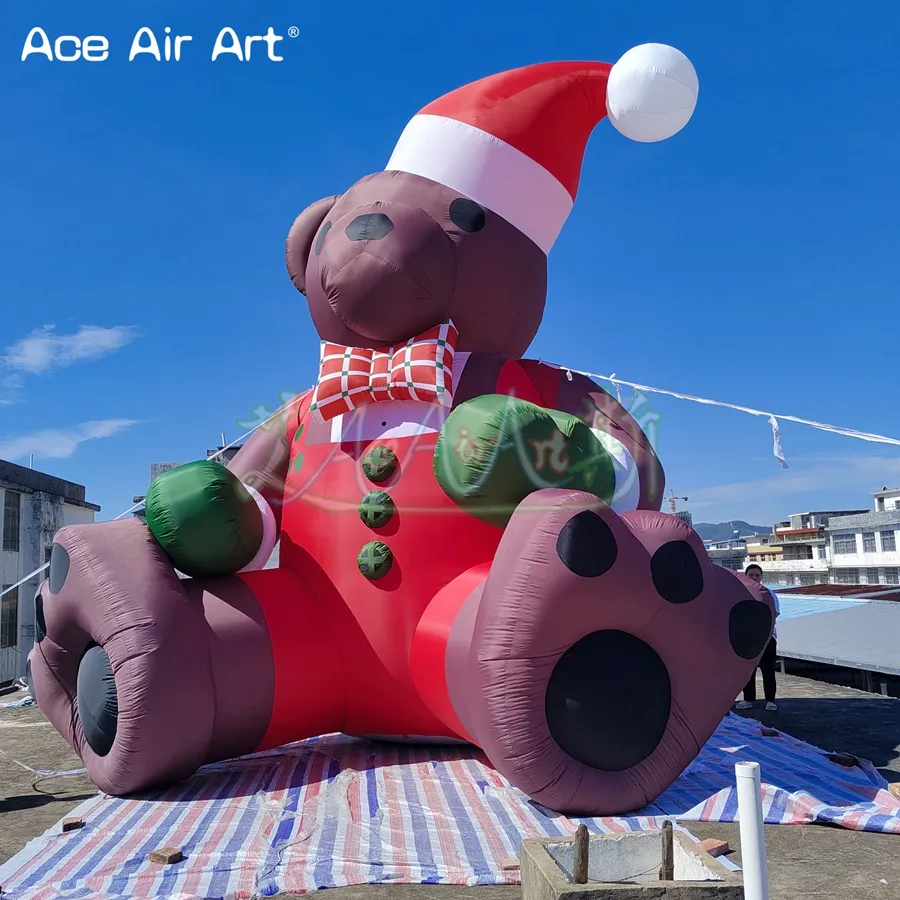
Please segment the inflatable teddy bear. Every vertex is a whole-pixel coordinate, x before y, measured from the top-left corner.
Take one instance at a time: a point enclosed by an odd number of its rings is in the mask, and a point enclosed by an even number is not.
[[[541,324],[547,288],[547,255],[573,206],[587,139],[604,116],[624,135],[645,143],[679,132],[694,110],[697,77],[685,56],[663,45],[642,45],[613,65],[585,62],[532,65],[476,81],[428,105],[409,121],[386,167],[302,211],[287,236],[287,267],[321,338],[319,379],[252,436],[227,466],[206,460],[174,468],[155,479],[146,498],[146,524],[136,518],[60,529],[36,603],[38,641],[30,657],[36,702],[84,760],[90,778],[105,792],[120,795],[181,780],[204,764],[335,731],[373,740],[471,743],[513,786],[552,810],[596,816],[643,809],[673,783],[706,742],[753,671],[773,630],[770,594],[744,577],[711,564],[700,539],[684,521],[660,512],[664,474],[648,438],[622,405],[589,379],[525,356]],[[278,542],[279,565],[265,567]]]

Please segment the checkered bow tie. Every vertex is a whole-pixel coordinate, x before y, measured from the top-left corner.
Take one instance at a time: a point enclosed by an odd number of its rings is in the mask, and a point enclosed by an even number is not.
[[[432,328],[401,345],[375,350],[358,348],[322,341],[319,373],[309,412],[315,421],[324,422],[372,403],[385,400],[415,400],[451,407],[453,397],[453,362],[458,331],[451,321]]]

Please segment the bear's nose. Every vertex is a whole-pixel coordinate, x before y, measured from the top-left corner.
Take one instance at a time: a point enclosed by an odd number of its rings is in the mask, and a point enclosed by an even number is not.
[[[351,241],[378,240],[389,234],[394,228],[394,224],[386,214],[380,213],[372,213],[356,216],[345,229],[345,234]]]

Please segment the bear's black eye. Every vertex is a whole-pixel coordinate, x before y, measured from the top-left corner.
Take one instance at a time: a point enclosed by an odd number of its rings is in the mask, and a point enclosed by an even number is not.
[[[326,221],[322,226],[316,240],[314,250],[315,255],[319,255],[326,236],[332,226],[332,223]]]
[[[466,198],[458,198],[451,203],[449,211],[451,221],[463,231],[471,233],[478,232],[484,228],[486,221],[485,212],[479,205]]]

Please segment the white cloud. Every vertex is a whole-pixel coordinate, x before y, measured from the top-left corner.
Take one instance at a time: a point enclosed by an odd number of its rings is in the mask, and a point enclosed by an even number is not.
[[[9,373],[4,375],[0,370],[0,406],[9,405],[18,401],[22,382],[21,376]]]
[[[121,325],[109,327],[87,325],[81,326],[73,334],[56,334],[51,324],[38,330],[3,350],[0,359],[6,369],[20,373],[41,374],[78,363],[97,360],[122,348],[135,339],[136,333],[134,327]]]
[[[12,461],[28,458],[33,453],[35,457],[59,459],[71,457],[82,442],[110,437],[141,423],[137,420],[127,419],[108,419],[83,423],[70,430],[56,429],[48,429],[29,435],[0,440],[0,457]]]
[[[801,503],[809,508],[866,508],[872,505],[871,493],[885,486],[900,486],[900,456],[797,457],[790,459],[791,469],[758,480],[735,482],[686,490],[689,500],[686,507],[694,513],[694,521],[724,521],[739,519],[759,524],[782,519],[793,512],[798,512],[790,498],[802,498]]]

